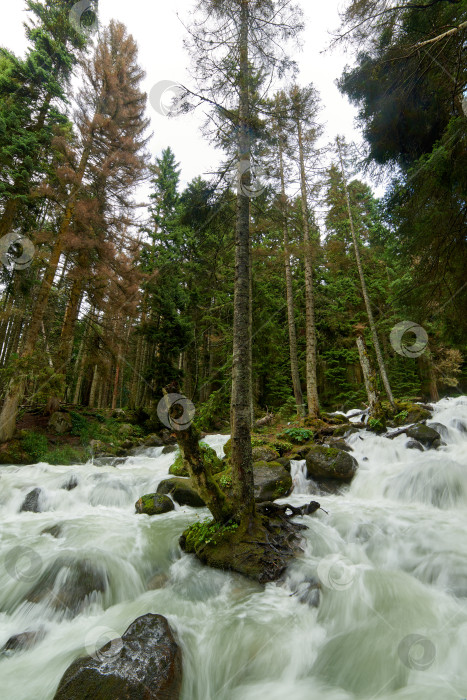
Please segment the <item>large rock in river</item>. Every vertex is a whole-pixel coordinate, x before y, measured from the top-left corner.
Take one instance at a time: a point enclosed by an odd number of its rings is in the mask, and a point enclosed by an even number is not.
[[[292,488],[292,480],[289,472],[285,469],[283,465],[273,461],[263,461],[254,462],[253,466],[254,474],[255,500],[257,502],[270,501],[288,496]]]
[[[442,443],[440,434],[434,429],[423,424],[419,423],[407,428],[406,433],[407,437],[417,440],[425,447],[429,449],[439,447]]]
[[[337,479],[343,481],[350,481],[355,475],[358,465],[356,459],[347,452],[339,449],[315,445],[309,451],[306,456],[306,460],[307,474],[309,478],[322,477]]]
[[[39,488],[35,488],[27,494],[20,508],[20,512],[41,512],[41,502],[42,490]]]
[[[174,477],[160,481],[157,489],[157,494],[170,494],[175,501],[181,505],[186,505],[194,507],[204,507],[205,503],[193,486],[190,478]]]
[[[270,462],[271,461],[275,461],[280,457],[277,451],[271,447],[267,446],[258,446],[252,448],[252,454],[253,462],[262,461]]]
[[[153,493],[142,496],[135,504],[136,513],[142,514],[153,515],[162,514],[174,510],[174,505],[169,496],[158,493]]]
[[[68,667],[59,684],[54,700],[177,700],[180,696],[182,680],[182,658],[180,649],[166,619],[160,615],[149,613],[138,618],[130,625],[121,638],[110,641],[93,655],[75,661]]]
[[[26,596],[26,600],[33,603],[39,603],[45,600],[55,611],[60,611],[68,617],[72,617],[83,611],[87,605],[98,598],[102,599],[109,587],[109,582],[107,572],[102,564],[87,559],[79,560],[64,556],[60,557],[45,570]]]

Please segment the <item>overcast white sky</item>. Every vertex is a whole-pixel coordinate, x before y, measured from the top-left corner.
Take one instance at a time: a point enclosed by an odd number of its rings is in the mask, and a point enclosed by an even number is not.
[[[137,41],[139,48],[139,63],[147,71],[143,86],[147,93],[155,83],[165,79],[190,85],[188,73],[189,58],[183,47],[185,31],[177,15],[187,21],[195,0],[175,0],[163,2],[152,0],[99,0],[99,17],[101,23],[106,23],[112,18],[122,21]],[[329,32],[339,26],[338,9],[346,4],[333,0],[317,3],[298,0],[304,11],[306,27],[302,37],[303,49],[294,55],[301,70],[297,80],[301,84],[313,82],[320,93],[323,105],[322,119],[326,127],[325,139],[330,142],[338,133],[346,135],[347,140],[360,141],[360,135],[354,128],[355,110],[338,91],[335,82],[346,63],[350,62],[352,57],[338,51],[319,53],[329,45],[330,37]],[[215,170],[223,154],[209,145],[201,136],[199,126],[202,121],[202,113],[175,118],[168,118],[156,113],[149,103],[148,110],[154,134],[150,146],[153,155],[158,155],[164,147],[170,145],[181,165],[182,185],[196,176],[210,173]],[[22,23],[26,16],[24,0],[9,0],[3,5],[0,32],[0,44],[20,55],[24,53],[26,45]]]

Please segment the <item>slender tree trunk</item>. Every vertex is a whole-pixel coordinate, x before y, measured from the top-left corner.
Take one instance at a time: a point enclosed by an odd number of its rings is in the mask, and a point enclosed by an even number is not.
[[[96,396],[98,381],[98,368],[97,364],[94,365],[93,376],[90,391],[89,397],[88,404],[91,408],[95,407],[96,400]]]
[[[379,406],[380,401],[377,389],[376,373],[374,369],[371,365],[363,335],[360,331],[356,336],[356,340],[364,381],[365,387],[367,394],[369,411],[370,415],[374,413],[375,409]]]
[[[297,413],[300,417],[304,417],[303,397],[301,387],[298,365],[298,357],[293,296],[292,276],[290,262],[288,227],[287,214],[287,203],[285,191],[285,183],[283,161],[283,146],[281,136],[279,136],[280,179],[281,181],[281,199],[283,230],[284,252],[284,261],[286,285],[286,291],[288,322],[289,340],[290,358],[292,382],[294,395],[297,408]]]
[[[239,149],[239,177],[237,199],[235,245],[235,279],[234,302],[231,416],[232,452],[232,484],[237,519],[253,515],[255,510],[251,438],[251,356],[250,351],[251,339],[250,316],[250,207],[249,197],[244,193],[250,182],[249,98],[248,27],[249,11],[248,0],[242,0],[240,26],[240,49]]]
[[[362,267],[358,244],[354,227],[349,195],[345,173],[342,156],[340,140],[337,140],[340,162],[348,213],[357,266],[361,284],[364,301],[375,351],[382,381],[389,401],[392,407],[395,408],[394,399],[385,368],[375,324]]]
[[[302,130],[300,115],[296,114],[296,122],[298,138],[301,197],[301,203],[303,226],[304,250],[305,284],[306,324],[306,373],[308,413],[311,417],[319,417],[319,404],[317,384],[317,348],[314,303],[313,278],[313,268],[311,250],[311,242],[309,226],[309,216],[307,200],[307,193]]]

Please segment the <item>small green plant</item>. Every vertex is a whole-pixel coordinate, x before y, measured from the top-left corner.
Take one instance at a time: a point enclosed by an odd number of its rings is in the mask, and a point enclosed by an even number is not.
[[[279,416],[284,420],[288,420],[295,416],[297,412],[297,408],[296,403],[294,397],[290,396],[286,400],[284,404],[280,407],[279,412]]]
[[[231,486],[232,485],[232,481],[231,476],[227,474],[223,474],[219,479],[219,483],[223,489]]]
[[[408,411],[406,410],[401,410],[394,418],[395,421],[401,422],[405,421],[408,417]]]
[[[307,441],[312,439],[314,434],[311,430],[303,428],[286,428],[277,436],[280,438],[284,437],[289,439],[291,442],[300,444]]]
[[[218,523],[208,519],[194,523],[186,530],[186,536],[195,538],[198,544],[207,544],[212,543],[217,545],[217,541],[213,538],[226,532],[235,531],[238,527],[238,523],[230,521],[224,524]]]
[[[384,430],[384,426],[380,418],[370,418],[368,422],[368,425],[370,429],[375,430]]]

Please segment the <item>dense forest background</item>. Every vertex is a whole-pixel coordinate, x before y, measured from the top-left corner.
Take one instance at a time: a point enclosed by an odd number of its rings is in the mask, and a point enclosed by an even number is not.
[[[142,91],[136,43],[117,20],[92,35],[68,20],[72,1],[28,2],[28,50],[24,58],[0,48],[0,314],[0,399],[5,403],[0,438],[10,438],[18,411],[67,403],[103,409],[125,407],[138,411],[142,421],[157,428],[156,408],[166,384],[175,381],[196,406],[198,423],[204,430],[219,429],[228,423],[231,386],[236,197],[235,130],[220,105],[206,132],[225,153],[225,166],[210,182],[197,177],[183,189],[179,186],[182,155],[167,148],[157,155],[148,152],[147,97]],[[371,358],[375,350],[352,239],[353,225],[374,321],[394,396],[436,400],[440,394],[467,391],[467,281],[467,193],[466,2],[449,1],[403,6],[381,13],[379,3],[350,3],[337,40],[350,41],[356,62],[339,78],[339,87],[357,107],[367,151],[359,152],[340,137],[323,147],[319,96],[312,85],[299,86],[294,80],[266,100],[261,87],[268,76],[256,74],[252,92],[256,106],[251,122],[253,164],[250,208],[254,412],[261,416],[267,410],[292,416],[300,399],[306,411],[310,342],[315,343],[316,392],[321,408],[346,409],[367,402],[355,335],[363,332]],[[390,341],[392,327],[406,319],[422,326],[430,340],[422,353],[399,352]],[[379,200],[359,174],[364,172],[387,183],[386,194]],[[143,182],[150,185],[150,199],[142,205],[136,198]],[[306,306],[312,294],[314,317]]]

